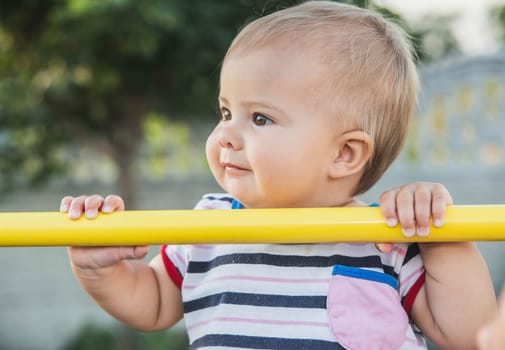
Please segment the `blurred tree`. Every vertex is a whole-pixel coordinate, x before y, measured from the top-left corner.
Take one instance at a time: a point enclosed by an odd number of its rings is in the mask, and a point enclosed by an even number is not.
[[[176,1],[150,0],[146,1],[112,0],[96,1],[76,0],[2,1],[0,5],[0,51],[0,74],[2,94],[1,126],[4,131],[11,130],[15,132],[1,136],[2,148],[2,185],[5,189],[11,183],[16,170],[26,174],[28,179],[42,179],[44,174],[49,174],[57,162],[47,162],[59,140],[91,144],[110,154],[117,165],[120,176],[120,189],[127,202],[134,203],[136,178],[134,166],[138,148],[142,140],[142,121],[149,111],[158,110],[170,117],[212,114],[220,59],[227,44],[250,11],[248,4],[232,6],[226,1],[193,4],[182,0]],[[31,140],[27,136],[25,130],[30,130]],[[26,167],[34,168],[27,173]]]
[[[1,0],[0,8],[0,187],[7,190],[15,181],[41,181],[63,167],[56,151],[61,143],[87,144],[111,155],[117,165],[120,191],[130,208],[134,207],[137,181],[135,163],[142,140],[142,125],[148,113],[153,112],[172,118],[201,118],[214,117],[220,63],[227,46],[241,26],[247,21],[298,2],[294,0],[288,1],[256,0],[193,2],[181,0],[100,0]],[[387,12],[405,25],[399,16],[382,7],[381,12]],[[425,37],[429,31],[415,31],[415,38]],[[370,6],[367,1],[348,1],[363,6]]]
[[[40,105],[40,95],[29,85],[30,72],[22,69],[26,65],[26,61],[30,59],[29,55],[17,56],[12,53],[14,44],[13,38],[0,27],[0,192],[4,192],[20,183],[29,182],[33,184],[40,183],[60,168],[54,151],[61,141],[61,136],[58,129],[52,127],[49,115],[44,107]]]

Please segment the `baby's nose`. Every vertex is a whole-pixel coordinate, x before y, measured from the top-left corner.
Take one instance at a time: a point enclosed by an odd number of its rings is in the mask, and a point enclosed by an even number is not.
[[[222,123],[225,125],[221,125],[220,129],[218,133],[219,142],[220,146],[224,148],[241,149],[243,146],[243,142],[242,137],[239,131],[236,126],[231,123]]]

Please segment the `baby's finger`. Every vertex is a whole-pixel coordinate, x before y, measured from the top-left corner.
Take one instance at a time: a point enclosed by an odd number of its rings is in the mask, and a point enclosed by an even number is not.
[[[380,197],[379,201],[381,210],[388,226],[392,227],[397,226],[398,220],[396,209],[396,198],[399,191],[399,188],[393,189],[383,193]]]
[[[430,227],[430,221],[432,205],[432,194],[431,190],[424,187],[418,187],[415,191],[414,196],[415,196],[414,200],[415,216],[415,221],[417,234],[422,237],[426,237],[429,233]]]
[[[147,246],[127,246],[123,247],[119,247],[118,257],[122,260],[125,259],[141,259],[145,257],[147,255],[149,247]]]
[[[60,205],[60,212],[65,213],[69,211],[70,205],[74,197],[70,196],[66,196],[61,200]]]
[[[432,208],[432,221],[434,227],[440,227],[444,224],[445,220],[445,214],[447,205],[452,205],[453,201],[448,191],[443,186],[439,185],[437,186],[441,187],[433,191]]]
[[[110,213],[114,211],[122,211],[125,209],[124,202],[121,197],[120,197],[116,195],[108,195],[105,199],[102,206],[102,209],[101,209],[103,213]]]
[[[95,194],[90,196],[85,199],[84,206],[85,210],[85,214],[88,219],[92,219],[96,217],[98,213],[98,211],[101,207],[104,201],[103,197],[99,195]]]
[[[415,217],[414,208],[414,190],[409,187],[403,187],[399,192],[397,196],[397,207],[398,219],[400,223],[404,236],[411,237],[415,235],[416,229]]]
[[[78,219],[81,215],[84,209],[84,203],[87,197],[83,195],[78,197],[73,198],[69,206],[68,215],[71,219]]]

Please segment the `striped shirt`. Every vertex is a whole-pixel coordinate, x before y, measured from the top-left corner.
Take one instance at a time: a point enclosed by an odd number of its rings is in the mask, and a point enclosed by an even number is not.
[[[162,246],[160,250],[168,274],[175,284],[181,288],[184,310],[184,318],[192,349],[378,349],[427,349],[423,337],[409,320],[408,315],[416,296],[424,281],[424,269],[417,244],[396,244],[392,252],[387,254],[379,252],[373,243],[341,244],[266,244],[184,245]],[[203,197],[194,209],[231,209],[233,199],[225,194],[211,194]]]

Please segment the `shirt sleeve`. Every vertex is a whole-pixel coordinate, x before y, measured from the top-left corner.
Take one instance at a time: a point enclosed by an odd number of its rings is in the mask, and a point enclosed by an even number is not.
[[[162,245],[160,248],[160,253],[167,273],[177,287],[181,288],[184,277],[189,263],[191,246],[185,245]],[[233,198],[226,194],[205,194],[202,198],[193,208],[196,210],[230,209]]]
[[[162,258],[166,272],[177,287],[181,288],[185,273],[188,263],[186,246],[182,245],[162,245],[160,248],[160,254]]]
[[[408,244],[404,260],[403,261],[399,276],[399,289],[402,300],[402,304],[410,318],[412,306],[417,296],[419,291],[424,284],[425,276],[425,271],[424,266],[420,252],[418,243]]]

